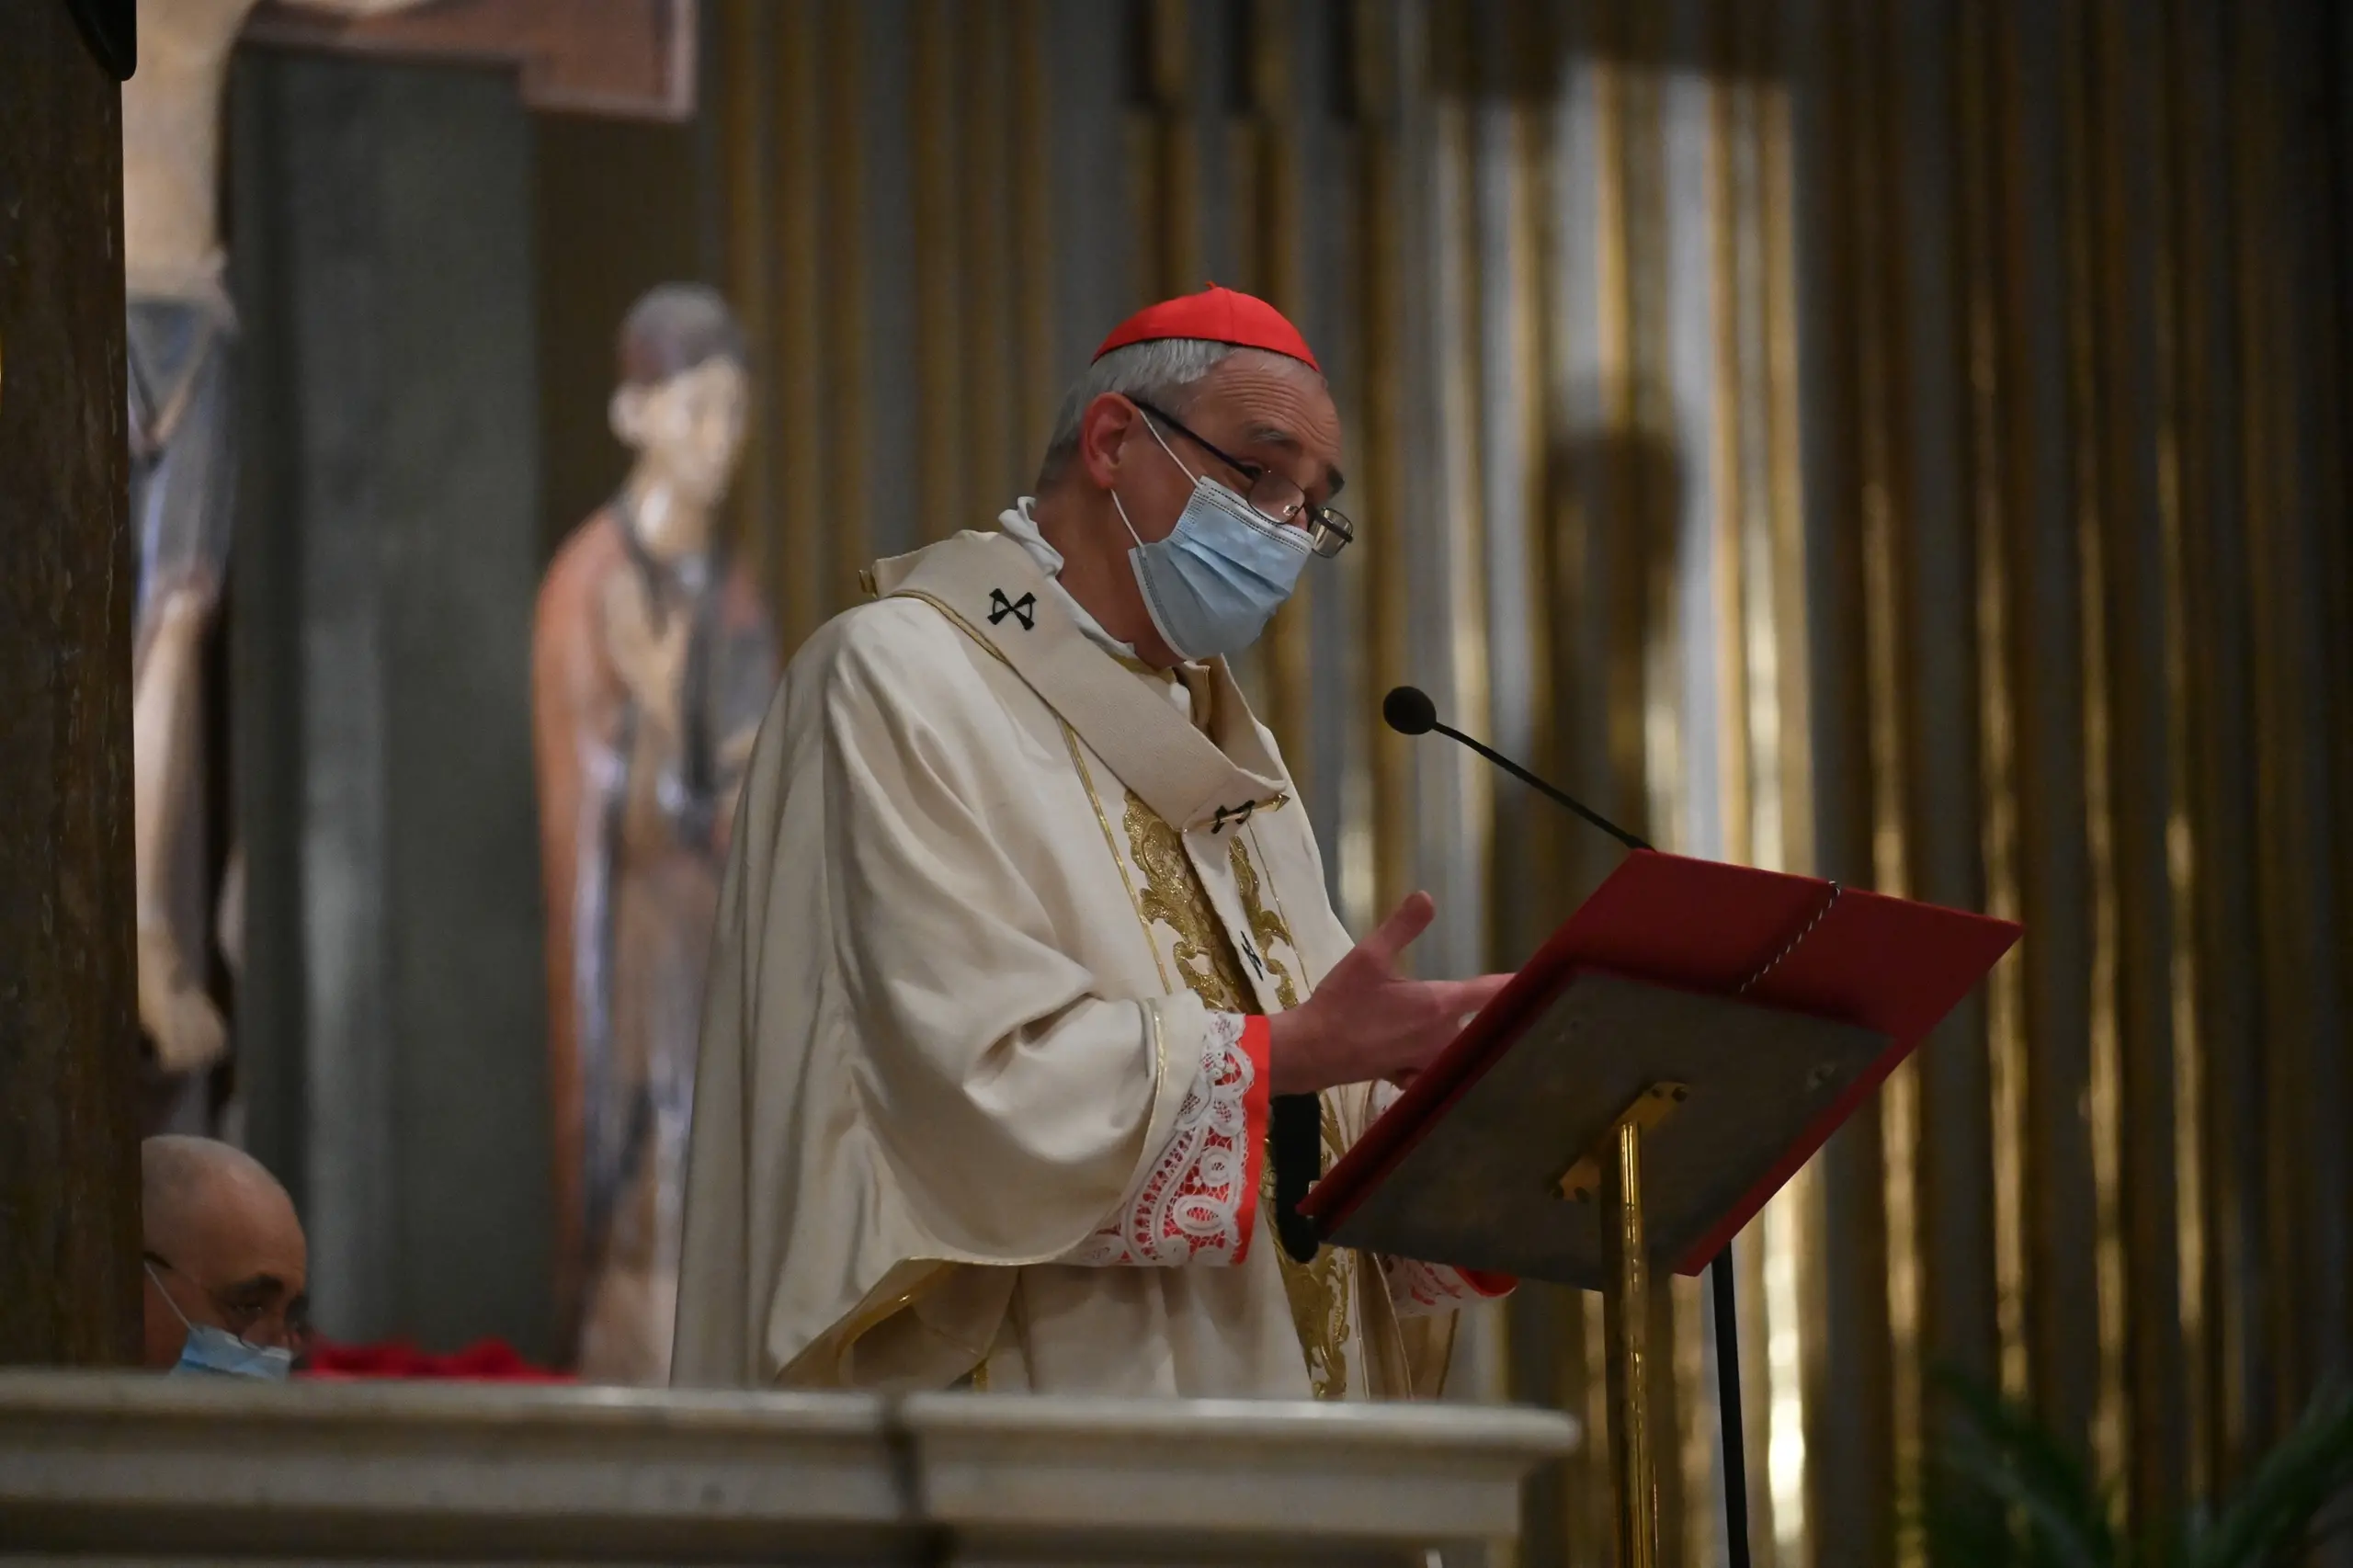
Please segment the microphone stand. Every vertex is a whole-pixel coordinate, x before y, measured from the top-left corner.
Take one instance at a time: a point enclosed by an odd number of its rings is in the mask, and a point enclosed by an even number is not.
[[[1750,1568],[1749,1528],[1733,1242],[1728,1241],[1709,1267],[1715,1339],[1717,1384],[1729,1568]],[[1427,726],[1461,744],[1632,850],[1651,850],[1652,846],[1476,739],[1430,717]],[[1384,715],[1401,733],[1414,733],[1384,704]]]
[[[1631,849],[1649,850],[1654,847],[1645,841],[1620,827],[1574,799],[1477,740],[1444,723],[1432,722],[1433,730],[1460,743]]]

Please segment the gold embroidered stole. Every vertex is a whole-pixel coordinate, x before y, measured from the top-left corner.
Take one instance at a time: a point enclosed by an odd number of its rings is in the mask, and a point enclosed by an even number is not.
[[[1165,925],[1176,935],[1173,954],[1182,982],[1211,1010],[1245,1014],[1258,1010],[1232,939],[1220,920],[1178,834],[1131,792],[1127,794],[1121,823],[1131,857],[1145,882],[1136,894],[1145,921]],[[1257,1244],[1276,1246],[1285,1289],[1314,1393],[1320,1399],[1342,1399],[1348,1388],[1349,1298],[1357,1266],[1353,1253],[1327,1246],[1303,1266],[1280,1250],[1270,1220],[1259,1224]],[[1249,928],[1283,1008],[1298,1005],[1297,985],[1276,947],[1297,951],[1280,913],[1266,906],[1257,873],[1241,835],[1228,840],[1232,869]],[[1322,1097],[1322,1133],[1326,1166],[1344,1152],[1344,1139],[1329,1095]],[[1262,1164],[1261,1210],[1274,1201],[1274,1168],[1270,1152]]]

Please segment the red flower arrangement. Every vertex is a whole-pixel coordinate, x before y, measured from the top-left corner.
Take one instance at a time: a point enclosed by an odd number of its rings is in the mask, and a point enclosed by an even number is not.
[[[409,1340],[398,1339],[361,1346],[341,1346],[313,1339],[309,1348],[300,1376],[319,1381],[350,1381],[381,1379],[559,1383],[574,1381],[572,1375],[532,1365],[504,1339],[485,1338],[450,1355],[426,1353]]]

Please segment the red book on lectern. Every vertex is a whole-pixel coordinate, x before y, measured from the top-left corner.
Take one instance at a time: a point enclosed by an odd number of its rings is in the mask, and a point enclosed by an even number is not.
[[[1565,1108],[1602,1068],[1641,1074],[1645,1052],[1665,1075],[1677,1073],[1677,1059],[1711,1062],[1723,1089],[1706,1108],[1720,1128],[1729,1117],[1751,1132],[1736,1175],[1691,1185],[1689,1201],[1710,1210],[1685,1227],[1688,1243],[1661,1237],[1678,1272],[1698,1273],[2011,948],[2020,933],[2015,923],[1843,887],[1825,881],[1647,851],[1634,851],[1311,1191],[1300,1207],[1326,1236],[1343,1229],[1416,1148],[1431,1139],[1539,1024],[1568,1013],[1573,993],[1620,997],[1614,1006],[1586,1003],[1586,1028],[1529,1044],[1561,1056],[1549,1081],[1540,1063],[1520,1073],[1519,1100],[1556,1090]],[[1747,1094],[1740,1074],[1771,1052],[1810,1063],[1812,1097],[1796,1091]],[[1518,1124],[1489,1137],[1526,1139],[1543,1124],[1494,1093],[1482,1115]],[[1597,1127],[1561,1126],[1563,1146],[1546,1154],[1564,1169],[1581,1152],[1564,1141],[1599,1135],[1622,1103],[1603,1111]],[[1715,1035],[1713,1056],[1691,1046],[1694,1028]],[[1711,1149],[1669,1149],[1688,1164],[1709,1162]],[[1500,1267],[1497,1256],[1465,1256],[1438,1260]],[[1709,998],[1713,1013],[1695,1013],[1681,998]],[[1593,1119],[1590,1103],[1563,1116]],[[1710,1085],[1693,1085],[1695,1110]]]

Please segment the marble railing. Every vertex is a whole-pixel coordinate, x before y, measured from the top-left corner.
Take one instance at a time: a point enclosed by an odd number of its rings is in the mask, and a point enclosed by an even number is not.
[[[480,1385],[356,1383],[278,1387],[179,1378],[0,1371],[0,1559],[160,1563],[197,1562],[952,1563],[973,1564],[1425,1563],[1433,1549],[1502,1540],[1517,1532],[1521,1478],[1576,1442],[1574,1424],[1556,1413],[1469,1406],[1106,1401],[943,1393],[904,1396],[702,1393]]]

